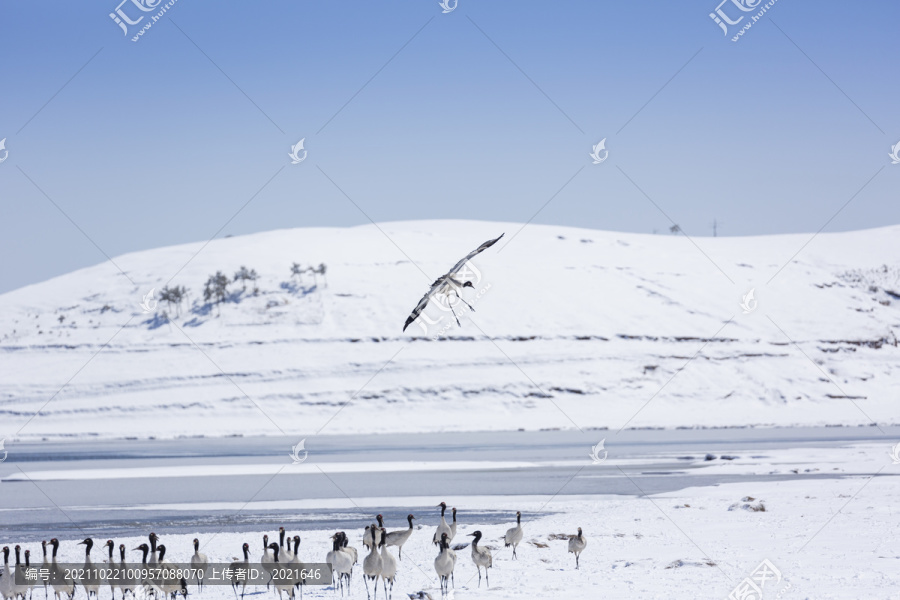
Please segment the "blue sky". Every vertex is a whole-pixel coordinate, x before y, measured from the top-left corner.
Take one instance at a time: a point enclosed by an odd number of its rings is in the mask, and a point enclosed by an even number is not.
[[[804,232],[858,229],[900,223],[900,165],[892,165],[887,153],[900,138],[900,79],[896,75],[896,2],[778,2],[735,43],[709,17],[717,1],[655,2],[492,3],[460,0],[455,10],[444,15],[436,0],[377,2],[272,1],[263,3],[179,0],[135,43],[129,39],[155,12],[142,13],[128,0],[121,9],[133,19],[148,14],[127,36],[110,18],[119,1],[7,1],[0,4],[0,34],[7,57],[0,64],[0,134],[10,155],[0,166],[0,252],[4,255],[0,292],[17,288],[130,251],[208,239],[217,232],[235,235],[285,227],[356,225],[374,221],[451,218],[536,222],[668,235],[669,217],[693,237],[711,235],[714,218],[722,235]],[[595,166],[587,154],[604,137],[610,158]],[[303,137],[308,159],[292,166],[287,152]],[[721,9],[734,18],[750,19],[729,1]]]

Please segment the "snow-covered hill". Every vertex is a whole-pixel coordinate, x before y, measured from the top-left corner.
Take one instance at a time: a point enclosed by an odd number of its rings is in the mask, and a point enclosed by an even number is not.
[[[331,433],[539,428],[590,428],[897,423],[896,387],[900,373],[900,226],[846,233],[810,234],[719,239],[630,234],[551,226],[521,224],[465,221],[426,221],[356,227],[282,230],[134,253],[0,296],[0,437],[25,439],[46,436],[310,435]],[[405,319],[433,279],[482,242],[505,232],[505,238],[473,260],[472,287],[462,293],[478,312],[462,316],[462,328],[440,306],[429,306],[427,322],[401,331]],[[246,287],[230,283],[228,300],[217,307],[203,304],[203,284],[217,270],[231,277],[242,265],[256,270],[260,278]],[[188,287],[189,299],[178,308],[161,302],[151,314],[140,308],[145,295],[166,285]],[[326,276],[290,276],[292,264],[328,266]],[[756,309],[745,314],[740,301],[753,288]]]

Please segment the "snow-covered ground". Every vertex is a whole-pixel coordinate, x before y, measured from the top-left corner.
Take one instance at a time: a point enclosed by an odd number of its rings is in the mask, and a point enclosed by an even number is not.
[[[9,440],[67,436],[154,437],[418,431],[454,431],[556,428],[859,424],[897,422],[894,401],[900,354],[896,345],[900,319],[900,226],[846,233],[804,234],[738,238],[693,238],[619,233],[536,225],[504,223],[437,221],[390,223],[352,228],[283,230],[127,254],[108,262],[0,296],[0,411],[3,436]],[[438,324],[400,329],[431,280],[483,241],[505,232],[506,238],[474,259],[474,287],[463,294],[477,309],[457,327],[448,313],[431,305],[427,317]],[[213,308],[202,303],[203,282],[219,269],[230,277],[244,264],[260,276],[246,288],[231,283],[229,301]],[[149,314],[139,306],[147,292],[167,285],[188,287],[189,299],[178,308],[161,303]],[[289,274],[292,263],[328,266],[325,279],[306,273],[301,280]],[[752,288],[757,309],[745,314],[739,303]]]
[[[716,468],[738,473],[796,470],[810,473],[810,478],[776,483],[733,483],[648,496],[460,497],[391,499],[355,498],[350,502],[370,517],[388,507],[383,502],[412,506],[433,524],[437,517],[437,509],[421,509],[444,500],[459,509],[460,528],[453,543],[469,540],[465,535],[480,528],[494,555],[490,589],[479,588],[469,549],[459,550],[453,598],[724,598],[766,559],[780,572],[780,581],[768,580],[763,598],[829,599],[834,598],[898,599],[900,593],[900,515],[893,512],[900,499],[900,465],[893,465],[884,445],[861,445],[828,451],[816,463],[818,450],[799,450],[791,455],[780,454],[777,461],[756,460],[753,466],[734,461]],[[230,562],[245,541],[252,545],[251,558],[260,556],[263,532],[276,537],[275,530],[250,533],[162,535],[170,562],[188,562],[193,550],[190,540],[197,536],[211,561]],[[440,597],[432,562],[436,554],[431,544],[432,524],[416,530],[404,549],[394,597],[423,590]],[[317,529],[312,521],[289,535],[301,534],[300,558],[305,562],[324,561],[332,531]],[[524,541],[514,562],[500,539],[518,509],[524,513]],[[576,572],[565,538],[582,526],[589,543]],[[466,512],[481,509],[510,511],[509,523],[486,525],[470,521]],[[84,547],[63,539],[59,560],[81,562]],[[197,596],[212,599],[233,597],[230,587],[209,587]],[[333,598],[331,587],[306,589],[305,597]],[[357,565],[352,585],[354,598],[366,597]],[[362,552],[361,531],[349,530],[350,542]],[[845,473],[841,479],[817,478],[825,470]],[[146,539],[115,539],[130,549]],[[107,536],[98,531],[86,531],[102,544]],[[324,498],[309,506],[337,506]],[[389,530],[403,528],[403,523],[386,523]],[[139,552],[129,552],[129,561],[140,560]],[[266,597],[265,590],[253,589],[254,597]],[[23,544],[38,556],[39,545]],[[95,563],[106,554],[94,549]],[[851,474],[859,472],[878,473],[876,477]]]

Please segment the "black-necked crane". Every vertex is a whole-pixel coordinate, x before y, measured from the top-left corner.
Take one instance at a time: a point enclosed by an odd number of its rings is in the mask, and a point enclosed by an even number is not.
[[[346,552],[351,558],[352,562],[351,564],[355,565],[358,561],[358,552],[356,548],[352,546],[349,546],[349,542],[348,537],[345,532],[341,531],[339,534],[341,541],[342,551]]]
[[[454,295],[474,311],[473,307],[463,300],[459,292],[463,287],[474,287],[471,281],[461,281],[458,277],[468,261],[494,244],[502,238],[503,234],[497,238],[486,241],[459,261],[446,273],[435,280],[409,316],[404,325],[403,331],[420,316],[430,300],[436,296],[443,296],[447,298],[449,305],[458,325],[460,325],[459,319],[449,301],[450,296]]]
[[[163,544],[158,547],[159,553],[159,565],[163,573],[172,575],[164,576],[159,583],[159,586],[168,599],[174,600],[179,592],[184,597],[188,595],[186,578],[177,576],[182,569],[178,569],[172,564],[165,560],[166,547]]]
[[[132,550],[142,552],[141,570],[137,571],[142,574],[140,579],[135,581],[135,591],[139,593],[142,598],[147,596],[148,590],[152,591],[154,583],[153,570],[148,568],[148,554],[151,548],[145,543],[143,543]]]
[[[244,543],[242,547],[243,557],[243,561],[235,557],[233,562],[229,566],[231,577],[230,579],[233,591],[237,599],[237,588],[241,585],[241,592],[240,597],[243,600],[250,569],[249,556],[250,547],[248,543]]]
[[[267,586],[267,591],[271,584],[274,561],[273,556],[269,549],[268,536],[264,534],[263,539],[263,546],[264,552],[260,560],[261,565],[266,571],[268,575]]]
[[[376,533],[371,525],[367,525],[364,532],[362,543],[367,549],[371,549],[372,545],[378,546],[378,541],[376,538]],[[384,528],[383,515],[379,514],[376,517],[378,528]]]
[[[205,576],[208,563],[208,557],[199,551],[199,539],[193,539],[194,553],[191,558],[191,566],[194,574],[196,574],[198,590],[202,591]]]
[[[386,546],[398,546],[398,555],[401,561],[402,559],[402,547],[409,539],[413,531],[413,525],[412,521],[416,518],[411,513],[406,517],[410,526],[406,529],[400,530],[387,533],[386,540]]]
[[[363,565],[363,577],[367,592],[367,597],[372,598],[368,588],[368,579],[373,580],[374,586],[374,595],[377,600],[377,587],[378,579],[381,575],[381,571],[383,566],[383,561],[378,549],[378,544],[373,543],[370,548],[369,554],[364,558]],[[377,524],[371,524],[371,530],[375,532],[376,538],[380,538],[380,532],[384,530],[378,529]]]
[[[294,546],[292,557],[288,563],[294,575],[293,583],[294,587],[300,589],[301,597],[302,599],[303,589],[303,585],[306,585],[304,577],[306,566],[299,558],[299,547],[301,540],[300,535],[295,535],[293,538]],[[289,537],[288,546],[290,542],[290,538]]]
[[[84,563],[85,577],[82,581],[82,584],[89,600],[90,600],[92,595],[99,599],[100,580],[96,575],[96,569],[95,569],[90,556],[91,550],[94,543],[92,538],[87,538],[78,544],[85,544],[85,561]]]
[[[59,546],[59,540],[56,538],[51,538],[50,543],[53,549],[51,559],[51,580],[56,600],[72,600],[75,593],[75,582],[70,578],[65,577],[65,571],[60,569],[57,563],[57,554]]]
[[[108,540],[103,546],[108,549],[108,557],[107,564],[112,568],[116,567],[114,560],[115,543],[111,540]],[[108,584],[110,588],[113,600],[115,600],[115,595],[116,589],[122,590],[121,580],[115,577],[110,577],[108,580]],[[124,590],[122,593],[124,599]]]
[[[49,573],[50,565],[48,558],[47,549],[47,544],[46,540],[41,542],[43,557],[42,566],[41,564],[42,573]],[[49,579],[43,581],[43,585],[45,593],[45,600],[47,600],[48,596]]]
[[[3,570],[0,574],[0,595],[5,600],[11,600],[15,595],[15,590],[13,586],[14,582],[14,575],[9,566],[9,560],[10,548],[6,545],[2,550],[4,558],[4,565]]]
[[[492,555],[489,549],[485,547],[479,547],[478,544],[482,537],[482,533],[479,529],[468,535],[474,537],[472,544],[471,551],[472,558],[478,570],[479,580],[479,588],[481,579],[481,569],[485,568],[485,578],[487,586],[489,587],[488,569],[492,568]]]
[[[435,531],[433,538],[433,544],[440,544],[442,534],[450,536],[451,532],[450,526],[447,523],[445,517],[447,506],[445,502],[441,502],[438,506],[441,510],[441,520]]]
[[[153,532],[151,532],[148,537],[150,542],[150,549],[149,564],[154,565],[154,566],[158,564],[158,548],[157,544],[159,537]]]
[[[380,545],[381,549],[382,566],[381,575],[384,587],[386,600],[391,600],[393,587],[395,581],[397,570],[397,562],[389,551],[387,544],[387,533],[382,527],[381,534],[381,541]],[[390,583],[390,593],[388,589],[388,583]]]
[[[275,567],[273,571],[272,584],[278,592],[279,596],[279,600],[282,598],[282,592],[287,592],[288,598],[294,599],[294,580],[289,574],[287,569],[283,568],[284,563],[280,562],[281,554],[281,547],[277,544],[273,542],[270,546],[273,552],[273,558]]]
[[[516,549],[518,544],[523,540],[523,529],[521,525],[521,512],[517,511],[516,515],[517,523],[516,527],[508,529],[504,537],[505,547],[513,547],[512,559],[517,559]]]
[[[290,538],[288,538],[287,546],[285,546],[285,541],[286,531],[284,527],[279,527],[279,551],[280,555],[279,557],[281,562],[284,563],[288,562],[293,555],[290,550]]]
[[[434,561],[435,572],[439,575],[442,594],[448,593],[450,583],[453,578],[456,560],[456,556],[454,551],[450,549],[448,535],[447,533],[442,533],[440,543],[440,552]]]
[[[449,538],[451,542],[455,537],[457,530],[457,510],[454,506],[451,510],[452,514],[452,521],[450,525],[450,529]]]
[[[578,532],[576,536],[570,537],[568,544],[568,553],[574,553],[576,557],[576,570],[580,567],[579,563],[580,555],[586,547],[587,541],[583,534],[581,527],[578,527]]]
[[[13,580],[13,585],[15,593],[15,598],[23,600],[27,599],[33,585],[32,581],[27,578],[26,574],[30,566],[30,551],[26,549],[24,553],[25,563],[22,565],[20,556],[21,546],[15,545],[15,556],[16,560],[15,569],[16,572],[15,579],[25,582],[20,584]]]
[[[345,577],[347,581],[347,589],[348,595],[354,561],[350,553],[346,552],[343,547],[343,538],[340,532],[332,535],[333,548],[326,556],[326,562],[332,565],[332,576],[337,578],[337,583],[333,582],[335,588],[340,587],[342,596],[343,596],[344,582]]]
[[[140,584],[139,580],[134,579],[133,574],[133,569],[130,570],[126,560],[126,548],[124,544],[119,545],[120,558],[118,566],[120,571],[122,584],[121,588],[123,592],[123,600],[128,592],[131,592],[133,597],[136,597],[136,591]]]

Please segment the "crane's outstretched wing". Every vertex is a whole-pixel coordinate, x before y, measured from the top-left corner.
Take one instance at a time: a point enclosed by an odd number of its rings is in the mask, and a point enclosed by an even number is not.
[[[443,284],[446,278],[459,272],[466,262],[475,256],[493,245],[505,235],[505,233],[497,238],[489,240],[482,244],[475,250],[471,252],[457,263],[451,270],[434,281],[431,287],[421,299],[409,316],[404,324],[403,331],[414,321],[418,318],[427,305],[431,297],[439,286]]]
[[[404,332],[408,326],[418,318],[427,305],[437,285],[437,281],[421,299],[417,305],[410,314],[405,323],[403,329]]]
[[[449,275],[451,276],[457,274],[462,268],[466,262],[493,245],[505,235],[505,233],[500,236],[492,240],[489,240],[480,245],[478,248],[471,252],[465,257],[456,263],[453,268],[446,273],[445,277]]]

